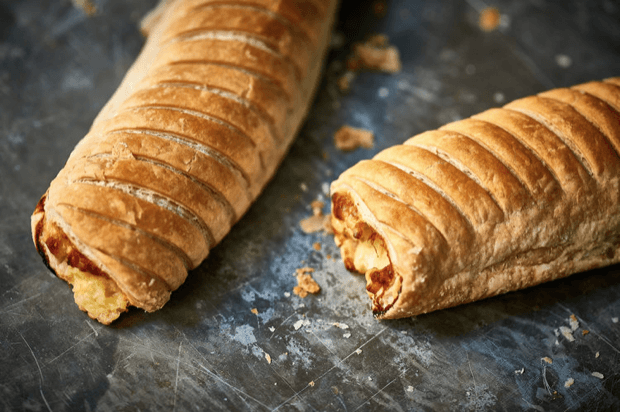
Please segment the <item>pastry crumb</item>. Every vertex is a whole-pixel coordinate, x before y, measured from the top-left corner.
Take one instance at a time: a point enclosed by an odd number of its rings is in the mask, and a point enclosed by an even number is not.
[[[573,378],[569,378],[569,380],[568,378],[564,384],[564,387],[567,388],[571,387],[574,383],[574,379]]]
[[[601,355],[599,354],[601,353],[597,352],[596,351],[595,358],[597,358]]]
[[[394,46],[389,44],[388,36],[381,34],[377,34],[370,37],[363,43],[356,43],[353,47],[353,54],[347,59],[347,69],[354,72],[365,69],[374,70],[390,73],[396,73],[401,71],[402,65],[399,50]]]
[[[480,12],[478,24],[480,29],[487,32],[493,31],[499,27],[501,21],[501,17],[500,13],[498,9],[494,7],[486,7]]]
[[[258,314],[258,310],[256,308],[252,308],[251,310],[251,314],[252,313],[256,315]]]
[[[318,242],[314,242],[312,246],[314,250],[319,251],[321,250],[321,244]]]
[[[85,14],[89,16],[93,16],[97,11],[96,7],[92,1],[93,0],[72,0],[73,5],[77,8],[81,9]]]
[[[541,360],[549,364],[552,364],[553,362],[554,361],[550,358],[548,357],[544,357],[542,358],[541,359]]]
[[[337,148],[344,151],[351,151],[361,147],[369,149],[373,148],[374,144],[374,136],[373,132],[365,129],[357,128],[347,125],[343,125],[334,135],[334,143]]]
[[[579,327],[579,323],[575,315],[573,314],[571,314],[569,318],[569,321],[572,332],[573,331],[577,330]]]
[[[312,382],[309,382],[309,386],[314,387],[315,386],[315,382],[314,381],[310,381]]]
[[[354,79],[356,75],[355,72],[351,71],[346,71],[344,74],[337,79],[337,83],[338,87],[341,92],[346,92],[350,91],[351,83]]]
[[[591,375],[595,377],[600,379],[604,379],[604,375],[599,372],[593,372]]]
[[[522,375],[524,372],[524,368],[520,369],[522,370],[515,370],[515,374],[520,375]]]
[[[570,342],[574,342],[575,340],[575,338],[573,337],[571,329],[568,329],[570,328],[564,326],[560,326],[560,330],[563,336]]]
[[[310,293],[315,294],[320,292],[320,287],[312,277],[311,274],[314,270],[313,268],[307,267],[296,269],[296,273],[298,285],[294,287],[293,292],[302,298],[304,298]]]
[[[582,336],[584,336],[588,334],[589,334],[589,330],[582,330]]]
[[[267,353],[265,353],[265,359],[267,360],[268,364],[271,364],[271,356]]]
[[[322,201],[314,200],[311,204],[313,215],[300,221],[300,227],[304,233],[309,234],[318,232],[323,231],[328,234],[332,233],[333,231],[331,227],[331,215],[324,215],[322,211],[324,204]]]

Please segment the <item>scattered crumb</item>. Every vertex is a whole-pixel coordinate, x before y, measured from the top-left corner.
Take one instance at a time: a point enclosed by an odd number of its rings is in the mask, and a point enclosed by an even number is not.
[[[597,352],[596,351],[595,358],[597,358],[601,355],[599,354],[601,353]]]
[[[495,103],[500,104],[504,102],[505,101],[505,97],[503,93],[499,92],[496,92],[493,97]]]
[[[373,4],[373,10],[374,14],[378,17],[383,17],[386,13],[386,9],[387,9],[385,0],[376,0]]]
[[[258,314],[258,310],[256,308],[252,308],[251,310],[251,314],[252,313],[256,315]]]
[[[573,378],[569,378],[569,380],[568,378],[564,384],[564,387],[567,388],[568,388],[574,384],[574,380]]]
[[[378,91],[378,96],[381,98],[385,98],[389,96],[389,89],[388,89],[385,87],[381,87]]]
[[[311,207],[313,212],[313,216],[304,219],[300,222],[300,226],[303,232],[308,234],[317,232],[322,230],[327,233],[332,233],[333,231],[331,225],[331,215],[323,215],[322,208],[324,207],[324,203],[320,201],[316,200],[311,203]]]
[[[310,325],[310,321],[307,319],[299,319],[299,320],[295,322],[293,326],[295,330],[299,330],[302,326],[308,326]]]
[[[555,58],[556,64],[562,68],[567,68],[571,66],[572,64],[572,59],[568,56],[563,54],[559,54],[555,56]]]
[[[271,358],[269,354],[267,353],[265,353],[265,357],[269,365],[270,363],[271,365]]]
[[[308,188],[306,184],[302,182],[300,185],[300,189],[304,192],[307,192],[308,190]]]
[[[350,151],[361,147],[369,149],[374,146],[374,135],[372,131],[359,128],[355,128],[348,125],[343,125],[334,135],[334,142],[337,148],[344,151]]]
[[[570,342],[574,342],[575,340],[575,339],[572,334],[571,329],[568,329],[570,328],[564,326],[560,326],[560,330],[563,336]]]
[[[273,333],[275,331],[275,327],[269,327],[269,329],[268,327],[269,331]]]
[[[339,391],[337,387],[336,386],[332,386],[331,388],[332,392],[336,395],[338,395]]]
[[[347,332],[343,334],[343,338],[347,339],[351,337],[351,333],[349,332]]]
[[[571,331],[574,331],[578,329],[579,325],[579,323],[575,315],[573,314],[571,314],[569,318],[570,328],[571,326]]]
[[[297,280],[298,284],[293,290],[294,293],[304,299],[309,293],[315,294],[320,291],[320,287],[312,277],[310,273],[314,272],[314,269],[309,267],[304,267],[296,270]]]
[[[353,72],[365,69],[374,70],[390,73],[395,73],[400,72],[402,65],[400,58],[400,54],[397,48],[389,43],[388,37],[382,34],[372,35],[365,43],[356,43],[353,47],[353,54],[347,59],[347,66],[348,70]]]
[[[522,370],[515,370],[515,374],[520,375],[522,375],[524,372],[524,368],[520,369]]]
[[[337,79],[337,84],[339,89],[343,92],[347,92],[349,91],[351,86],[351,82],[355,79],[356,74],[352,71],[346,71],[344,74]]]
[[[72,0],[73,5],[78,8],[82,9],[86,15],[91,16],[93,16],[97,11],[96,7],[93,3],[92,0]]]
[[[489,32],[495,30],[499,26],[501,21],[501,17],[500,13],[498,9],[494,7],[487,7],[480,12],[478,23],[480,29],[484,31]]]
[[[591,375],[595,377],[600,379],[604,379],[604,375],[599,372],[593,372]]]
[[[312,382],[309,382],[309,386],[314,387],[315,386],[315,382],[314,381],[310,381]]]
[[[332,324],[334,325],[332,326],[335,326],[341,329],[349,329],[349,327],[348,325],[343,323],[336,322]]]
[[[362,350],[358,348],[359,349],[356,349],[355,353],[358,355],[362,353]]]
[[[589,334],[589,330],[582,330],[582,336],[584,336],[588,334]]]
[[[317,250],[315,251],[320,251],[321,249],[321,244],[319,242],[315,242],[314,244],[313,242],[313,249]]]
[[[613,323],[618,323],[619,319],[618,317],[612,317],[611,319]]]
[[[553,362],[554,361],[550,358],[548,357],[544,357],[542,358],[541,359],[541,360],[549,364],[552,364]]]
[[[284,292],[284,296],[288,298],[289,297],[291,296],[290,292]]]
[[[409,392],[413,392],[414,389],[413,386],[412,387],[411,385],[407,387],[406,391]]]

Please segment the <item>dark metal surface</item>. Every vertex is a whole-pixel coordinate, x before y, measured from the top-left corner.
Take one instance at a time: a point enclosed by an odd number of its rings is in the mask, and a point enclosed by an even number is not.
[[[488,33],[478,29],[477,14],[487,4],[482,0],[420,0],[388,2],[385,16],[376,16],[372,2],[345,1],[337,30],[347,42],[331,52],[325,75],[312,112],[276,177],[244,218],[176,293],[164,309],[152,315],[133,309],[111,327],[101,326],[76,308],[69,286],[48,274],[30,240],[29,216],[37,201],[121,79],[143,43],[135,24],[154,1],[95,0],[98,12],[90,17],[67,1],[0,0],[0,410],[264,410],[620,410],[620,270],[618,266],[576,275],[534,288],[412,319],[378,322],[371,317],[362,279],[345,271],[332,238],[321,234],[303,235],[298,222],[311,214],[310,201],[326,197],[326,185],[350,165],[414,134],[539,91],[620,74],[620,6],[616,1],[494,1],[504,17],[498,30]],[[348,94],[339,93],[335,82],[352,42],[374,32],[385,33],[401,52],[404,67],[400,74],[363,73],[356,77]],[[344,153],[333,148],[332,133],[345,123],[375,131],[375,148]],[[302,299],[293,294],[296,267],[311,266],[322,293]],[[560,332],[573,313],[579,324],[571,341]]]

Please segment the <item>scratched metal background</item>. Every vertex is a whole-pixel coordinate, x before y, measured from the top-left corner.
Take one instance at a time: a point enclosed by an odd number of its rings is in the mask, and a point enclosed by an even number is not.
[[[64,411],[207,410],[483,410],[620,410],[620,270],[618,266],[577,275],[535,288],[412,319],[378,322],[371,317],[362,279],[345,271],[332,239],[321,234],[303,235],[297,223],[311,214],[310,201],[326,197],[326,184],[355,162],[415,134],[508,101],[546,89],[620,74],[620,3],[611,0],[583,1],[431,0],[390,1],[385,16],[374,15],[372,2],[344,1],[337,32],[345,43],[331,52],[322,86],[308,121],[279,172],[252,209],[178,291],[164,309],[152,315],[134,309],[111,327],[103,327],[76,309],[69,287],[49,274],[31,245],[28,218],[38,199],[116,86],[143,44],[135,25],[154,0],[96,0],[98,13],[90,18],[68,0],[0,0],[0,410]],[[355,79],[349,94],[341,94],[334,85],[351,43],[375,32],[386,33],[402,52],[403,72],[393,75],[366,72]],[[334,148],[331,135],[343,122],[375,131],[376,147],[343,154]],[[300,266],[313,266],[322,293],[302,299],[290,293],[296,282],[293,272]],[[495,4],[504,15],[500,29],[487,34],[477,27],[478,10]],[[573,313],[580,322],[572,343],[558,331]],[[575,383],[568,389],[563,385],[570,377]],[[318,252],[311,247],[316,241],[323,247]]]

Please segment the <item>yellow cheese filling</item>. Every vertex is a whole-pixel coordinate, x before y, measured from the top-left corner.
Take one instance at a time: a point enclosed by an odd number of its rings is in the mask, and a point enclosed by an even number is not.
[[[65,273],[65,279],[73,286],[74,298],[76,303],[80,309],[88,313],[89,317],[95,319],[104,324],[109,324],[120,316],[120,314],[126,311],[129,303],[126,297],[114,281],[106,277],[91,274],[69,266]]]

